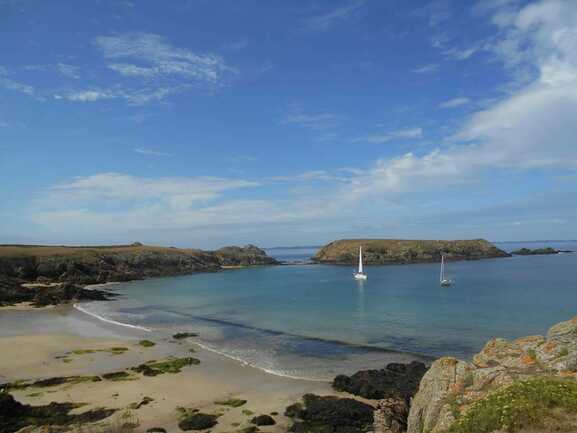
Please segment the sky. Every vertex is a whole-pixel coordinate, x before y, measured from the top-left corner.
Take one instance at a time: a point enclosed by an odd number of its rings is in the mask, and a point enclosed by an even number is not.
[[[212,249],[224,245],[254,243],[261,246],[315,245],[341,238],[483,239],[496,240],[577,239],[577,0],[292,0],[174,0],[162,2],[155,0],[0,0],[0,243],[57,244],[111,244],[132,242]]]

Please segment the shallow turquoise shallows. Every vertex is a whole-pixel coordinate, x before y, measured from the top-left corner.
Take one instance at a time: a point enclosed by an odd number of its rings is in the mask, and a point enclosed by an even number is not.
[[[577,254],[518,257],[449,263],[446,272],[455,283],[450,287],[439,287],[439,264],[372,266],[367,268],[368,280],[360,283],[352,278],[353,268],[348,266],[306,265],[263,267],[125,283],[113,286],[115,290],[128,295],[116,301],[107,303],[93,303],[83,306],[95,314],[117,321],[148,327],[161,332],[176,330],[194,330],[200,334],[198,341],[205,347],[272,373],[302,378],[329,379],[339,373],[350,373],[359,369],[380,367],[386,362],[451,355],[466,358],[471,357],[492,337],[512,338],[532,334],[543,334],[553,324],[577,315]],[[294,252],[272,251],[279,256],[301,258]],[[555,245],[564,249],[577,249],[577,244]],[[519,245],[499,245],[510,250]]]

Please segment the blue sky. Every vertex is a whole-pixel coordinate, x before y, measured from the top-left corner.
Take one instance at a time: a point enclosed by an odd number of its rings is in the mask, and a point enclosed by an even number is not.
[[[0,0],[0,242],[92,244],[138,241],[157,244],[211,248],[227,244],[257,243],[262,246],[316,244],[339,238],[364,237],[441,238],[487,238],[491,240],[576,239],[577,190],[577,2],[570,0],[403,1],[399,0],[278,0],[64,1]]]

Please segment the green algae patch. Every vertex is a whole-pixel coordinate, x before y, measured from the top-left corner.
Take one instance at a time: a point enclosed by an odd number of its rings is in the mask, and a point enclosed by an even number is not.
[[[254,415],[254,412],[250,410],[246,409],[243,409],[245,410],[242,410],[242,414],[246,416],[250,416]]]
[[[577,382],[566,380],[561,380],[546,378],[541,378],[516,382],[491,394],[484,399],[475,403],[452,424],[447,433],[488,433],[499,430],[503,430],[512,433],[525,428],[546,426],[554,413],[577,413]]]
[[[147,348],[155,346],[156,344],[155,342],[148,340],[140,340],[138,344],[143,347]]]
[[[231,398],[226,400],[216,401],[214,402],[216,405],[227,406],[235,408],[241,407],[247,403],[247,400]]]
[[[124,353],[130,349],[123,347],[112,347],[105,349],[77,349],[67,353],[70,355],[85,355],[99,353],[108,353],[112,355],[119,355]]]
[[[186,357],[182,358],[172,358],[162,361],[151,361],[144,363],[132,368],[132,370],[142,374],[145,376],[155,376],[168,373],[173,374],[180,373],[182,368],[188,366],[200,364],[200,360],[190,357]]]
[[[4,385],[0,388],[7,391],[16,390],[21,390],[29,388],[40,388],[53,387],[63,385],[84,383],[99,382],[103,380],[98,376],[69,376],[67,377],[56,377],[37,380],[32,382],[30,381],[17,381]]]

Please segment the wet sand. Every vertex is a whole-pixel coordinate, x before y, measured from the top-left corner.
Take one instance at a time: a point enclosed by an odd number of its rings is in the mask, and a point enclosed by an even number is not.
[[[178,341],[159,333],[133,329],[105,323],[66,306],[49,309],[33,310],[12,309],[0,311],[0,383],[72,375],[97,375],[126,369],[151,360],[160,360],[170,356],[181,357],[191,356],[201,360],[200,364],[184,367],[180,373],[147,377],[134,373],[135,380],[110,381],[70,384],[44,388],[30,388],[12,392],[19,401],[34,405],[68,401],[88,403],[80,411],[101,407],[125,409],[132,403],[137,403],[150,396],[154,401],[132,412],[140,421],[139,432],[152,427],[163,427],[169,432],[179,432],[177,407],[181,407],[200,410],[205,413],[222,414],[212,432],[231,432],[250,426],[250,419],[256,415],[278,412],[275,426],[260,428],[266,432],[285,432],[290,423],[282,414],[286,406],[298,400],[303,394],[311,392],[322,395],[334,394],[329,383],[294,379],[275,376],[203,349],[194,344],[194,338]],[[236,408],[214,404],[228,398],[240,398],[248,401],[244,406]],[[137,343],[143,339],[154,341],[155,347],[145,348]],[[123,347],[128,349],[119,355],[106,351],[113,347]],[[80,354],[69,353],[89,349],[102,351]]]

